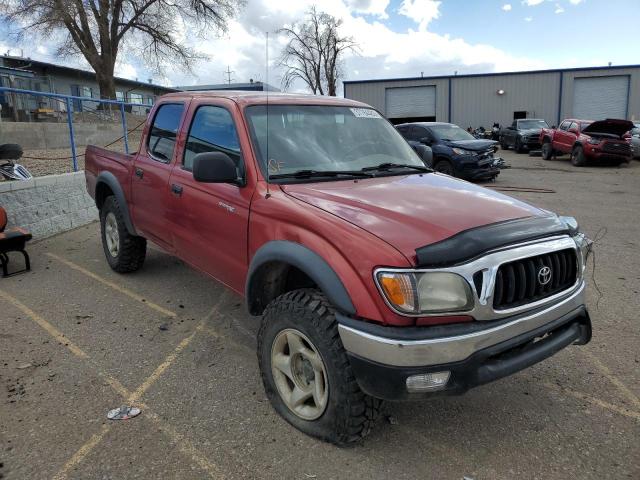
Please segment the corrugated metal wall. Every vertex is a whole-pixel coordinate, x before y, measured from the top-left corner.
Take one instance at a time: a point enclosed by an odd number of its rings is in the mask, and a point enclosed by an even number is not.
[[[537,74],[527,74],[452,78],[452,122],[464,127],[490,126],[495,122],[505,125],[512,123],[515,111],[527,111],[527,117],[545,119],[550,125],[555,123],[557,112],[559,77],[558,73],[541,73]],[[504,95],[498,95],[498,90],[504,90]]]
[[[383,115],[386,114],[385,95],[386,88],[418,86],[436,86],[436,119],[439,121],[446,121],[448,113],[448,79],[436,79],[427,81],[426,80],[407,80],[370,83],[348,84],[344,84],[345,97],[361,101],[370,105],[380,111]]]
[[[511,123],[515,111],[526,111],[529,117],[543,118],[551,125],[557,125],[560,119],[573,117],[574,92],[573,87],[575,78],[595,76],[609,76],[628,75],[630,80],[627,118],[636,121],[640,120],[640,67],[620,68],[611,68],[505,74],[470,76],[455,76],[446,78],[376,81],[356,83],[348,83],[344,85],[345,97],[361,101],[372,105],[384,114],[386,110],[385,101],[385,89],[391,87],[436,85],[436,120],[445,122],[450,121],[464,127],[491,126],[495,121],[503,125]],[[449,78],[451,82],[451,118],[449,118]],[[562,87],[561,105],[559,105],[561,83]],[[504,90],[504,95],[498,95],[497,90]]]

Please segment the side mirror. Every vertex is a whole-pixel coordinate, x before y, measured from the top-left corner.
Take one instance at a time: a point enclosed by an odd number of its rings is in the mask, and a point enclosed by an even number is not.
[[[420,143],[427,145],[431,145],[432,141],[432,139],[428,137],[424,137],[420,138]]]
[[[419,144],[414,147],[416,152],[420,157],[423,162],[427,167],[432,168],[433,166],[433,155],[432,150],[430,147],[423,145]]]
[[[193,161],[193,176],[196,181],[204,183],[238,183],[238,174],[236,165],[232,159],[224,153],[220,152],[206,152],[195,155]]]
[[[556,124],[555,126],[554,124],[551,128],[552,130],[556,130],[557,128]]]

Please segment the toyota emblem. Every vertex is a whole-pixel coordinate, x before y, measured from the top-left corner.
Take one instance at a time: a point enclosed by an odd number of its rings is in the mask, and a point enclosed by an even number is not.
[[[552,276],[552,272],[551,268],[547,266],[542,266],[544,267],[540,268],[537,275],[539,284],[544,286],[550,282]]]

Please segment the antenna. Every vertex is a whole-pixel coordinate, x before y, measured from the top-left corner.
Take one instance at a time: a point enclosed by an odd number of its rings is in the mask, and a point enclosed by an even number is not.
[[[229,65],[226,71],[223,72],[226,77],[227,77],[226,80],[229,85],[233,82],[231,81],[235,81],[235,78],[232,78],[232,74],[236,72],[235,71],[231,71]]]
[[[269,61],[269,33],[267,30],[266,35],[266,44],[265,55],[266,59],[265,70],[265,75],[266,79],[265,84],[262,88],[266,88],[266,183],[266,193],[265,198],[269,198],[271,196],[270,192],[269,177],[269,162],[270,164],[269,155],[269,89],[265,86],[268,85]]]

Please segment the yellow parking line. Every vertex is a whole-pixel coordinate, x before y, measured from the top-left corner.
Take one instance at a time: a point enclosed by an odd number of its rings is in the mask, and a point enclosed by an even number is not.
[[[640,421],[640,412],[636,412],[623,407],[618,406],[602,400],[596,397],[564,387],[559,386],[548,382],[543,382],[544,385],[550,388],[569,395],[580,400],[585,401],[624,416]]]
[[[89,441],[85,443],[57,473],[53,476],[53,480],[63,480],[67,478],[67,475],[70,470],[81,462],[102,440],[105,435],[110,431],[112,424],[104,424],[100,431],[92,436]]]
[[[171,354],[169,354],[166,358],[154,371],[128,398],[128,402],[134,402],[140,399],[145,392],[149,389],[176,359],[179,354],[186,348],[193,339],[197,332],[202,329],[204,323],[204,319],[189,336],[182,340]]]
[[[640,409],[640,400],[622,381],[618,379],[600,359],[587,350],[581,349],[584,354],[590,358],[595,365],[607,379],[617,387],[619,391],[627,397],[635,406],[635,407]]]
[[[192,442],[183,435],[178,432],[160,418],[159,416],[152,412],[147,412],[146,416],[156,423],[157,427],[169,437],[170,437],[174,444],[185,456],[189,457],[198,465],[213,479],[220,479],[224,478],[224,474],[220,471],[216,465],[211,462],[194,446]]]
[[[86,353],[74,344],[58,330],[52,325],[17,299],[0,289],[0,297],[24,313],[34,321],[60,343],[68,349],[75,355],[80,358],[85,359],[89,356]]]
[[[46,253],[46,255],[87,276],[135,300],[164,315],[174,318],[178,315],[175,313],[146,299],[140,295],[124,287],[118,285],[72,262],[53,253]]]

